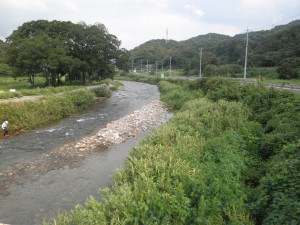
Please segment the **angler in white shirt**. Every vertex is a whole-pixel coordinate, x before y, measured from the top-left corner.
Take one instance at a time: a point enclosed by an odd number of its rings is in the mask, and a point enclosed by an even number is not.
[[[8,137],[9,136],[8,131],[8,127],[7,129],[8,123],[8,121],[4,121],[2,124],[3,133],[4,137]]]

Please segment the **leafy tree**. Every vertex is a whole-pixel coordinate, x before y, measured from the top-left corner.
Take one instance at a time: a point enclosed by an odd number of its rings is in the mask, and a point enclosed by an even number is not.
[[[293,58],[288,58],[283,60],[282,64],[280,66],[277,70],[279,74],[279,78],[282,79],[295,79],[300,77],[300,57],[291,57]]]
[[[262,179],[260,187],[261,191],[258,201],[258,211],[257,216],[260,224],[299,224],[300,207],[300,203],[299,199],[300,193],[300,139],[298,143],[285,146],[271,159],[267,166],[266,175]]]
[[[123,48],[119,50],[118,53],[119,56],[116,62],[116,66],[120,69],[121,69],[127,72],[129,71],[129,67],[128,63],[129,59],[129,51]]]
[[[110,34],[103,24],[99,23],[89,26],[84,23],[76,24],[69,22],[38,20],[25,23],[10,35],[7,39],[8,46],[6,53],[6,60],[9,65],[15,68],[18,75],[28,75],[30,83],[34,84],[34,76],[39,75],[45,76],[46,81],[46,85],[51,85],[55,86],[61,84],[61,78],[66,75],[66,80],[70,81],[79,80],[84,84],[87,78],[91,81],[94,79],[98,79],[109,74],[113,74],[112,65],[116,63],[120,53],[119,50],[120,42],[116,36]]]
[[[235,77],[236,75],[240,75],[242,72],[242,66],[235,64],[225,64],[227,65],[222,65],[219,67],[219,71],[220,75],[225,76],[229,75]]]
[[[1,63],[0,64],[0,75],[2,75],[6,76],[11,75],[11,69],[7,64]]]
[[[5,62],[5,50],[7,46],[7,44],[1,40],[0,41],[0,75],[6,75],[6,76],[11,74],[11,69]]]
[[[214,76],[218,75],[218,67],[216,65],[210,64],[206,66],[203,72],[205,76]]]
[[[1,39],[0,42],[0,63],[4,61],[4,55],[5,49],[7,46],[6,42],[5,44]]]

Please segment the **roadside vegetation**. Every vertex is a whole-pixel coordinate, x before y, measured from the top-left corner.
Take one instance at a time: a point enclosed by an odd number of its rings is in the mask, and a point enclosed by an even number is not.
[[[85,206],[77,205],[71,212],[61,212],[55,219],[43,224],[186,224],[297,224],[299,216],[300,175],[300,96],[289,92],[266,88],[262,86],[240,85],[229,80],[214,78],[191,81],[175,80],[161,81],[159,85],[161,97],[175,112],[174,117],[143,140],[140,146],[134,148],[122,168],[114,173],[114,187],[101,190],[102,201],[96,196],[87,200]]]
[[[242,72],[237,76],[233,77],[232,74],[220,73],[210,76],[202,75],[203,78],[209,78],[218,77],[226,79],[231,79],[237,81],[260,84],[277,86],[282,87],[300,86],[300,79],[278,79],[278,73],[276,72],[276,68],[257,68],[251,67],[247,69],[247,76],[245,80],[243,77]],[[147,73],[142,74],[138,73],[122,73],[116,74],[115,79],[143,82],[145,82],[154,84],[158,84],[161,79],[161,75],[159,72],[156,74]],[[170,77],[169,73],[165,73],[163,80],[176,79],[181,76],[182,78],[181,69],[173,69],[172,75]],[[189,77],[199,77],[198,73],[197,75]]]

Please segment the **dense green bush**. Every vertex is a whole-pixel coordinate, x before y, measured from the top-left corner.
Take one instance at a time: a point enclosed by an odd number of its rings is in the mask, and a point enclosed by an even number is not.
[[[189,86],[184,85],[180,85],[168,82],[169,81],[161,81],[159,84],[159,90],[161,93],[161,97],[162,101],[166,102],[170,107],[176,110],[180,109],[184,103],[185,104],[188,101],[196,98],[202,96],[202,93],[199,91],[193,91],[191,92],[188,87]]]
[[[258,202],[256,211],[258,220],[259,223],[266,224],[299,224],[300,208],[300,153],[300,138],[297,143],[284,146],[276,155],[271,158],[267,165],[266,174],[261,181],[260,190],[261,190],[259,198],[257,200]]]
[[[215,101],[223,99],[232,100],[237,100],[247,106],[250,110],[249,118],[261,124],[264,134],[256,128],[255,130],[261,133],[255,144],[250,152],[252,156],[251,165],[246,172],[246,183],[249,187],[248,202],[252,213],[256,218],[257,224],[296,224],[297,216],[299,217],[299,211],[297,211],[297,206],[299,209],[299,198],[296,197],[294,190],[300,186],[300,180],[297,174],[300,174],[299,159],[294,154],[299,151],[299,145],[297,141],[300,137],[300,96],[287,91],[281,91],[261,86],[245,85],[240,85],[231,81],[214,78],[195,81],[190,85],[191,89],[197,89],[199,88],[205,92],[207,97]],[[290,155],[284,152],[291,149],[295,152]],[[283,191],[285,187],[287,191]]]
[[[278,68],[277,70],[279,75],[279,79],[296,79],[300,77],[300,57],[290,57],[292,58],[287,58],[283,60],[281,64]]]
[[[300,136],[300,96],[287,91],[281,91],[261,86],[247,85],[240,85],[230,80],[226,80],[218,78],[213,78],[209,79],[205,79],[193,81],[189,86],[192,90],[201,89],[210,100],[217,101],[223,99],[231,101],[239,101],[246,105],[251,111],[250,119],[251,119],[260,123],[264,127],[266,136],[265,137],[261,144],[261,153],[265,159],[266,159],[272,155],[276,149],[281,149],[284,145],[297,140]]]
[[[111,92],[108,88],[100,87],[96,87],[98,88],[93,88],[92,90],[95,94],[97,97],[109,97],[111,96]]]
[[[224,65],[221,65],[218,70],[219,70],[219,74],[223,77],[236,77],[241,76],[243,70],[242,66],[241,66],[237,64],[228,64]]]
[[[7,76],[11,75],[11,69],[7,64],[3,63],[0,62],[0,76]]]
[[[264,80],[265,79],[269,78],[276,79],[278,78],[278,74],[277,69],[276,67],[256,67],[252,66],[254,67],[249,67],[247,70],[247,77],[251,77]]]

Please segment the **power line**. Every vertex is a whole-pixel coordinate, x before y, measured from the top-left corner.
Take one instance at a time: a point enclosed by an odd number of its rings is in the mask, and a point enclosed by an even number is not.
[[[168,43],[168,28],[166,31],[166,43]]]

